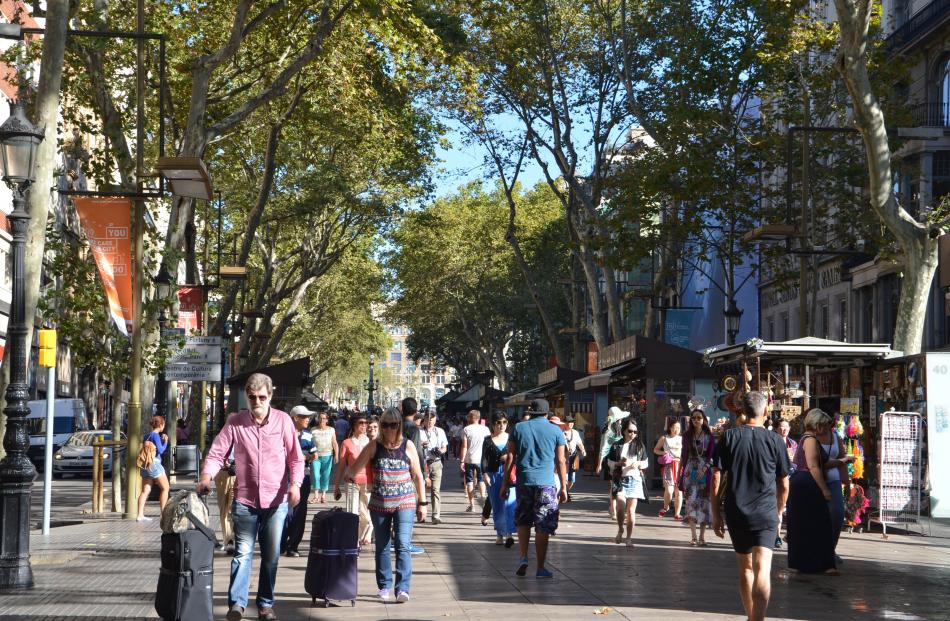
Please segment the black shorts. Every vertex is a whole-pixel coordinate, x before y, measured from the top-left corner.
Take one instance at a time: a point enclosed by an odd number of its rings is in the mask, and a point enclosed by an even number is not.
[[[751,530],[744,528],[735,528],[729,524],[727,519],[727,526],[732,543],[735,552],[741,554],[747,554],[751,553],[753,547],[759,546],[771,549],[774,547],[778,529],[774,528],[763,530]]]

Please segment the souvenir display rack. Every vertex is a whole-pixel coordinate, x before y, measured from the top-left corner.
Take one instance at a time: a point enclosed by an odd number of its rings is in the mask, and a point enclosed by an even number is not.
[[[921,512],[922,462],[921,455],[923,432],[921,415],[917,413],[889,411],[881,414],[879,460],[878,506],[877,516],[870,521],[881,523],[885,539],[887,525],[921,525]]]

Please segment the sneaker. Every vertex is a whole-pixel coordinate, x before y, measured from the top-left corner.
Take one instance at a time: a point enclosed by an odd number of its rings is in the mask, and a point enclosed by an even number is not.
[[[258,621],[277,621],[277,617],[272,607],[262,607],[258,609]]]
[[[391,596],[391,592],[389,588],[385,588],[378,591],[378,596],[381,600],[385,601],[389,600]]]
[[[153,518],[145,516],[141,516],[143,517],[138,517],[136,518],[136,522],[149,522],[153,521]]]
[[[396,601],[400,603],[407,603],[410,599],[408,592],[403,591],[399,591],[397,594]]]
[[[291,557],[300,557],[300,553],[296,550],[286,551],[286,556]]]
[[[502,535],[496,535],[495,545],[503,545],[504,543],[504,539]]]
[[[505,544],[505,548],[510,548],[514,546],[515,540],[510,535],[506,540],[504,546]]]
[[[437,525],[442,524],[442,521],[440,517],[436,516],[435,515],[432,519],[432,524]]]
[[[240,621],[243,617],[244,607],[236,605],[232,605],[226,616],[227,621]]]
[[[526,573],[528,566],[528,560],[526,556],[520,559],[518,568],[516,571],[516,576],[522,577],[526,575]]]
[[[545,568],[537,570],[536,574],[536,578],[541,579],[546,579],[553,578],[554,574],[550,571]]]
[[[776,549],[780,549],[783,547],[783,543],[781,537],[777,536],[774,543],[774,548]]]
[[[410,547],[410,554],[413,555],[420,555],[425,553],[425,549],[423,547],[415,545],[416,544],[411,544]]]

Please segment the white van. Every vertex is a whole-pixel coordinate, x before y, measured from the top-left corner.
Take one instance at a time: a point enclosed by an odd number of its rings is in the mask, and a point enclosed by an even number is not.
[[[68,439],[75,432],[89,430],[85,405],[82,399],[54,399],[53,450],[57,451]],[[30,436],[30,448],[28,452],[29,459],[38,467],[42,467],[45,456],[46,426],[46,401],[42,400],[28,401],[30,412],[27,419],[28,429]]]

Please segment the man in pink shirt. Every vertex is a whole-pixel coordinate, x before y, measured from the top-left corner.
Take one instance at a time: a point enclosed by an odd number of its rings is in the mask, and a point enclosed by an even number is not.
[[[303,478],[304,462],[292,420],[286,412],[270,408],[273,385],[270,377],[256,372],[248,378],[245,388],[249,409],[231,415],[209,450],[197,486],[199,491],[210,490],[214,476],[223,468],[233,446],[236,475],[235,500],[231,508],[235,538],[235,553],[231,563],[227,621],[241,621],[247,603],[255,537],[260,540],[261,564],[256,602],[259,621],[276,621],[274,610],[274,592],[283,527],[289,506],[296,506],[300,500],[300,486]]]

